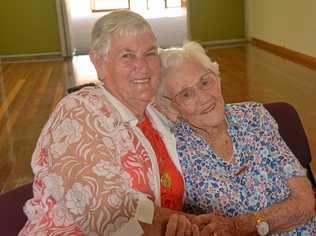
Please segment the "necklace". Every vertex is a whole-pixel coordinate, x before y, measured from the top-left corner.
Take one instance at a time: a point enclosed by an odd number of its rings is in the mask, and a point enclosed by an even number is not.
[[[170,188],[172,184],[172,180],[168,172],[164,172],[161,177],[160,180],[162,185],[167,188]]]
[[[169,173],[168,174],[168,169],[166,168],[166,164],[164,158],[162,156],[158,155],[157,158],[159,170],[161,176],[160,177],[160,181],[163,187],[170,188],[172,184],[172,179]]]

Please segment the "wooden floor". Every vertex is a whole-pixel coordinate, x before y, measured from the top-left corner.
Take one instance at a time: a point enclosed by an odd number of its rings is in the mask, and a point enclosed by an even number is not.
[[[31,180],[32,178],[30,163],[31,156],[37,139],[42,128],[56,104],[65,93],[65,83],[68,75],[66,66],[70,63],[60,60],[58,61],[14,63],[4,63],[0,64],[0,189],[4,191],[8,190]]]
[[[86,64],[87,57],[75,57],[73,61],[63,60],[40,62],[0,62],[0,191],[6,191],[22,184],[32,181],[32,174],[30,164],[31,156],[41,129],[47,120],[51,112],[60,98],[64,96],[66,88],[76,83],[75,77],[85,76],[80,71],[82,63]],[[250,45],[236,47],[209,49],[209,55],[217,60],[220,65],[223,91],[226,102],[236,102],[250,100],[262,102],[285,101],[295,106],[301,117],[310,142],[312,153],[314,157],[313,166],[314,173],[316,173],[316,105],[316,71],[291,62]]]

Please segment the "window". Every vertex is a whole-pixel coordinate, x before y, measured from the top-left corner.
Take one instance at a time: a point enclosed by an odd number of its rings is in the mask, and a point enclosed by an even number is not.
[[[185,6],[186,0],[90,0],[91,2],[91,8],[93,12],[104,11],[110,11],[116,9],[130,9],[134,11],[141,10],[154,10],[166,8],[180,8]]]
[[[117,9],[130,9],[130,0],[91,0],[91,8],[93,12],[102,11],[109,11]]]
[[[182,1],[180,0],[165,0],[165,7],[167,8],[171,8],[182,7]]]

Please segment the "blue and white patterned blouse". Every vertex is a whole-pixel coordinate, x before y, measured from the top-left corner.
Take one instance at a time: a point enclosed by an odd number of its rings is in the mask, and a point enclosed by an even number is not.
[[[307,173],[289,149],[279,134],[276,122],[262,104],[247,102],[248,103],[230,104],[225,105],[225,112],[228,125],[228,131],[232,139],[234,148],[234,163],[230,163],[217,156],[206,142],[192,130],[186,122],[179,122],[174,126],[177,143],[177,149],[185,181],[186,191],[184,206],[184,211],[195,213],[206,213],[215,212],[230,216],[234,216],[257,211],[288,198],[291,190],[287,185],[287,180],[294,176],[303,176]],[[316,216],[305,224],[289,232],[273,235],[316,235]]]

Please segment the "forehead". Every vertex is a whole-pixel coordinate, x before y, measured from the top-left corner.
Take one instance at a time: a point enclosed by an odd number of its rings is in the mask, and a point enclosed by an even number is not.
[[[111,45],[110,50],[113,51],[124,51],[126,50],[138,52],[136,51],[145,51],[153,48],[157,48],[156,38],[155,37],[152,31],[146,31],[138,34],[132,34],[120,33],[116,32],[112,34],[111,41]]]
[[[193,60],[185,60],[184,62],[176,66],[171,67],[166,70],[166,72],[163,77],[165,81],[168,92],[174,95],[186,88],[194,86],[196,83],[200,81],[202,75],[206,73],[207,72],[207,68],[205,68],[202,64],[197,62]]]

